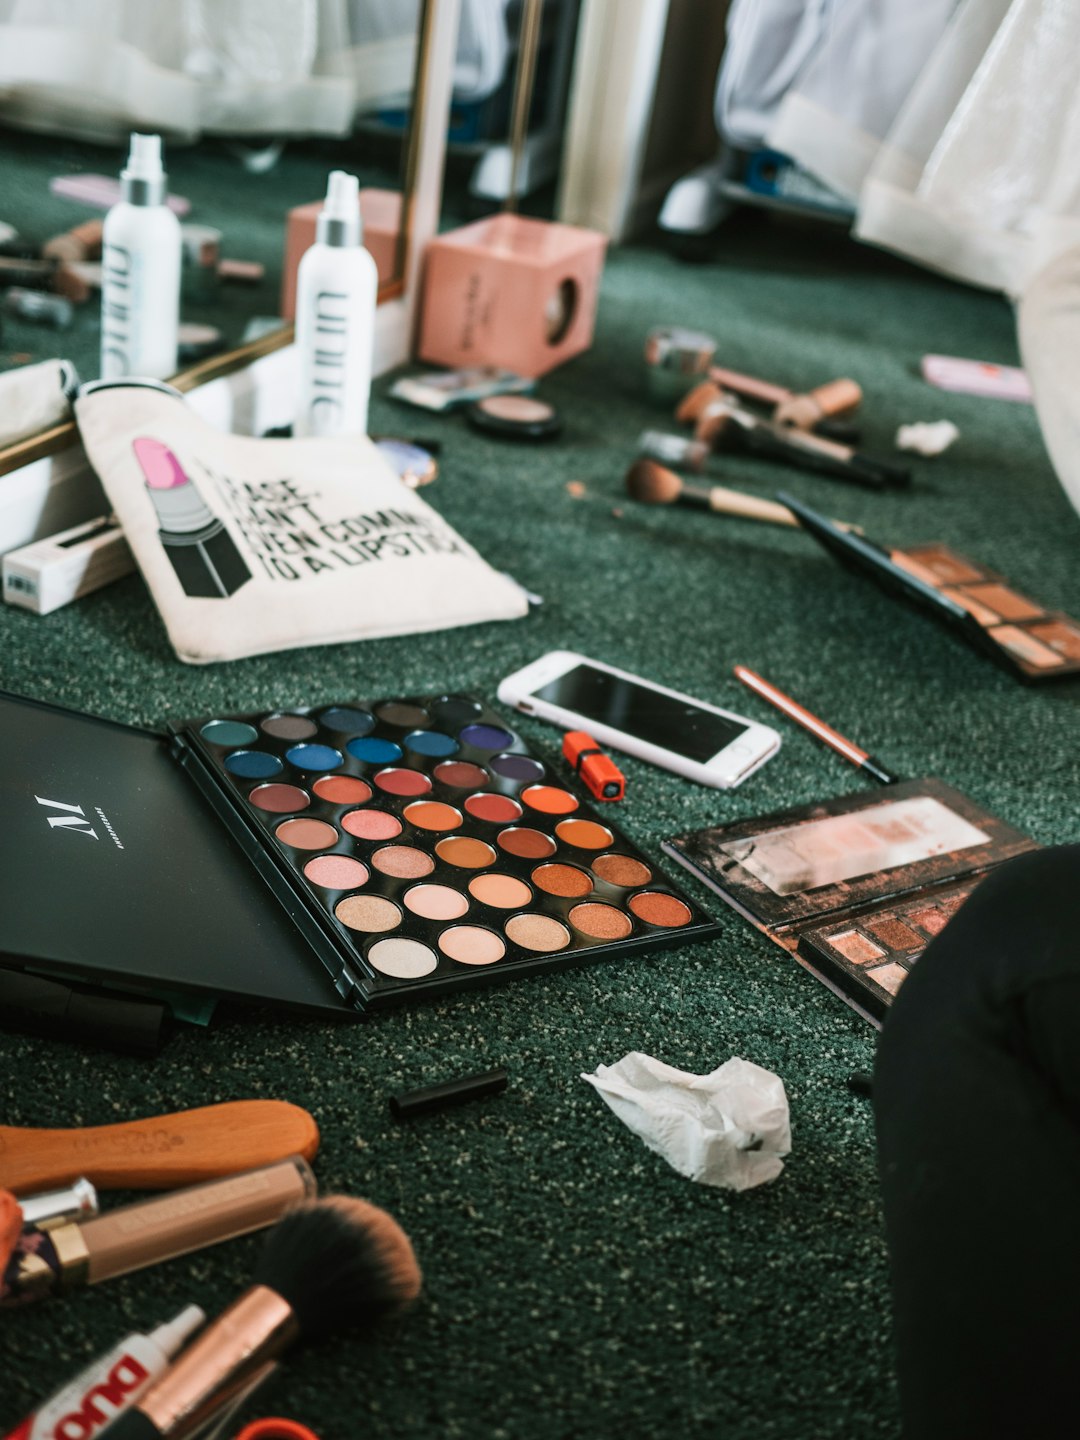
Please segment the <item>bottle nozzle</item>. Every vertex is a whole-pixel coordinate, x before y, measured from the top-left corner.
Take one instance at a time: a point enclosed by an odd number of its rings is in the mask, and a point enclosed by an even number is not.
[[[126,173],[134,179],[155,180],[163,175],[161,139],[160,135],[132,133],[130,137],[130,147]]]
[[[150,1337],[166,1355],[171,1358],[179,1352],[193,1333],[205,1324],[206,1316],[203,1310],[195,1305],[190,1305],[171,1321],[160,1326],[150,1333]]]
[[[166,177],[162,161],[162,147],[160,135],[131,133],[129,155],[126,166],[121,172],[122,197],[130,203],[141,205],[155,205],[164,203],[166,192]]]
[[[351,218],[358,204],[359,181],[356,176],[340,170],[336,170],[329,173],[326,199],[324,208],[332,218],[341,219]]]
[[[339,246],[357,246],[362,240],[359,200],[359,182],[356,176],[340,170],[336,170],[329,173],[325,202],[317,221],[317,240],[323,243]]]

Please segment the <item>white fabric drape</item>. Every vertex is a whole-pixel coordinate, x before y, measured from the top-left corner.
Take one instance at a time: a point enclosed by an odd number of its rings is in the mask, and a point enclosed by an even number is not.
[[[817,44],[778,109],[767,140],[858,203],[857,235],[967,281],[1018,296],[1042,266],[1080,239],[1080,92],[1076,71],[1080,52],[1080,4],[1075,0],[967,0],[950,16],[954,0],[821,0],[823,25]]]
[[[912,88],[947,27],[958,0],[821,0],[805,9],[818,11],[817,33],[795,83],[784,98],[769,134],[769,144],[784,153],[793,155],[837,191],[855,200],[882,143],[891,129]]]
[[[164,132],[172,139],[194,139],[204,133],[240,135],[348,134],[358,113],[410,103],[420,0],[0,0],[0,120],[85,138],[115,141],[134,128]],[[459,101],[484,99],[504,78],[509,50],[505,14],[507,0],[464,0],[455,72],[455,95]]]
[[[1076,68],[1080,54],[1080,7],[1075,0],[968,0],[919,80],[870,173],[862,193],[857,233],[865,239],[898,249],[955,276],[1018,296],[1042,267],[1080,240],[1080,87]]]

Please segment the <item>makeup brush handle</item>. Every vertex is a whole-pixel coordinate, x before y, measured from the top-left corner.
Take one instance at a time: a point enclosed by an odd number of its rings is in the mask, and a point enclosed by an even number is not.
[[[713,511],[759,521],[798,528],[799,523],[790,510],[776,502],[734,491],[721,486],[714,486],[709,489],[709,505]]]
[[[300,1107],[278,1099],[231,1102],[99,1127],[51,1130],[0,1126],[0,1183],[17,1194],[40,1190],[84,1175],[100,1188],[164,1189],[184,1186],[253,1169],[299,1154],[309,1161],[318,1150],[319,1132],[313,1117]]]
[[[811,428],[824,418],[848,413],[860,404],[862,397],[861,387],[852,380],[844,378],[828,382],[802,395],[793,395],[776,406],[773,419],[778,423],[799,428]]]

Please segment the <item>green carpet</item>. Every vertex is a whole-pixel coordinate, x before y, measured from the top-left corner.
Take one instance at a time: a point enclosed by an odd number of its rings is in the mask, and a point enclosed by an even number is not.
[[[899,1433],[884,1245],[869,1106],[844,1081],[872,1064],[875,1033],[787,956],[704,890],[694,890],[724,921],[719,940],[413,1007],[350,1027],[226,1014],[207,1032],[181,1031],[153,1064],[5,1035],[3,1120],[25,1125],[89,1124],[240,1097],[280,1096],[311,1108],[323,1131],[316,1168],[323,1190],[358,1192],[391,1209],[412,1236],[427,1279],[422,1301],[394,1331],[366,1341],[339,1337],[290,1359],[254,1412],[291,1414],[329,1439],[515,1440],[895,1436]],[[767,495],[780,485],[884,541],[949,540],[1048,602],[1080,614],[1080,523],[1055,483],[1029,407],[936,393],[918,378],[918,357],[930,350],[1016,363],[1012,318],[1004,301],[941,280],[822,232],[742,217],[727,227],[712,264],[689,269],[653,248],[628,248],[609,255],[595,346],[540,386],[566,417],[561,440],[523,449],[477,436],[457,418],[432,418],[375,398],[372,429],[440,438],[443,473],[426,497],[492,561],[545,599],[524,621],[343,647],[314,648],[199,670],[178,664],[138,577],[43,619],[4,607],[0,616],[3,683],[9,689],[133,722],[407,692],[471,689],[493,698],[500,677],[554,647],[574,648],[779,726],[784,750],[738,792],[715,793],[630,760],[620,821],[653,856],[667,834],[863,788],[854,770],[751,698],[730,676],[734,662],[750,664],[905,775],[937,774],[1044,843],[1076,839],[1075,750],[1078,687],[1026,689],[932,623],[840,569],[803,535],[686,510],[643,510],[624,498],[621,479],[640,429],[667,421],[645,398],[640,351],[649,326],[681,321],[716,333],[723,362],[803,386],[848,373],[865,386],[865,448],[888,452],[898,422],[953,417],[964,434],[945,458],[919,464],[911,493],[878,494],[748,460],[717,464],[715,478]],[[690,1184],[643,1147],[578,1076],[635,1049],[698,1073],[738,1054],[780,1073],[791,1101],[794,1151],[777,1183],[737,1196]],[[216,1312],[247,1283],[257,1241],[245,1240],[16,1314],[3,1321],[0,1420],[11,1423],[38,1397],[127,1330],[151,1327],[193,1300]],[[388,1115],[389,1092],[497,1065],[511,1072],[504,1096],[401,1125]],[[523,720],[528,741],[555,752],[556,732]]]

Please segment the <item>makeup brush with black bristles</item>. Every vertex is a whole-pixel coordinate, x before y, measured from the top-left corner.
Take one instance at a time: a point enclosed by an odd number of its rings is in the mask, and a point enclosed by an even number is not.
[[[303,1203],[290,1210],[270,1232],[250,1288],[200,1334],[173,1365],[101,1433],[110,1440],[181,1440],[194,1434],[272,1369],[280,1356],[294,1344],[357,1325],[368,1326],[405,1308],[419,1293],[422,1277],[408,1237],[388,1213],[362,1200],[339,1196]]]
[[[644,503],[659,504],[680,503],[705,508],[719,513],[797,528],[800,523],[788,508],[776,502],[741,493],[721,486],[695,486],[687,484],[679,475],[652,459],[640,458],[629,467],[625,480],[627,490],[631,497]]]

